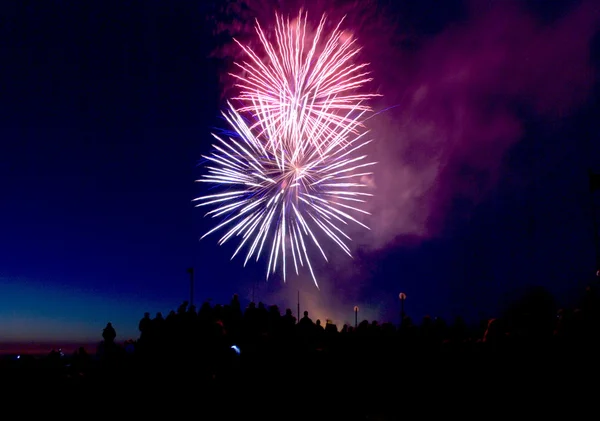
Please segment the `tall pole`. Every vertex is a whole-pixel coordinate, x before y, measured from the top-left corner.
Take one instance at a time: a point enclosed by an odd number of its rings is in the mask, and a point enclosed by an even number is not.
[[[357,306],[354,307],[355,319],[355,329],[357,328],[357,324],[358,316],[359,307]]]
[[[400,300],[401,304],[400,319],[400,325],[402,326],[404,323],[405,312],[404,309],[404,303],[406,298],[406,294],[402,292],[399,295]]]
[[[297,321],[299,324],[300,320],[300,294],[298,289],[297,294],[297,309],[298,319]]]

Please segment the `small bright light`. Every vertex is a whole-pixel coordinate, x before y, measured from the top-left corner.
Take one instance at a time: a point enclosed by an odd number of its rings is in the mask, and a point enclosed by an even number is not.
[[[234,346],[231,346],[231,350],[232,348],[236,353],[237,354],[239,355],[241,352],[241,350],[236,345],[232,345]]]

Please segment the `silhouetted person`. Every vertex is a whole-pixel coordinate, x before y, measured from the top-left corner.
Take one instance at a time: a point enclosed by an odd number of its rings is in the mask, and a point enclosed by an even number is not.
[[[145,312],[143,317],[140,321],[138,325],[138,328],[141,334],[142,337],[144,333],[148,329],[151,323],[150,313],[149,312]]]
[[[285,312],[285,314],[282,319],[284,327],[284,329],[291,329],[294,327],[296,323],[296,319],[293,315],[293,313],[291,309],[287,308]]]
[[[329,334],[333,334],[338,333],[337,325],[332,322],[333,321],[328,320],[326,323],[325,328],[325,332]]]
[[[84,372],[88,370],[90,362],[90,358],[88,354],[82,346],[73,354],[73,365],[75,369],[79,372]]]
[[[110,345],[114,344],[114,341],[116,337],[116,332],[114,328],[110,322],[109,322],[103,330],[102,336],[104,340],[106,345]]]
[[[312,319],[309,318],[309,314],[308,311],[304,311],[303,314],[303,316],[299,322],[300,325],[303,326],[313,326],[313,322]]]
[[[167,316],[165,320],[165,325],[166,337],[165,339],[169,342],[171,342],[175,340],[176,321],[176,312],[172,309]]]
[[[321,321],[322,320],[318,319],[316,321],[316,333],[319,334],[324,333],[324,328],[321,323]]]
[[[145,312],[143,317],[140,321],[138,325],[138,329],[140,333],[140,342],[143,344],[149,340],[149,336],[151,336],[152,322],[149,312]]]
[[[198,312],[198,319],[201,325],[204,325],[212,321],[212,308],[209,301],[205,301],[200,308]]]
[[[182,314],[186,313],[187,308],[189,303],[187,302],[189,301],[184,301],[178,308],[177,312],[178,314]]]
[[[279,337],[281,332],[282,326],[282,320],[280,312],[278,306],[273,305],[268,308],[268,331],[271,336]]]
[[[156,335],[158,339],[162,339],[164,334],[165,324],[165,320],[161,312],[157,312],[155,317],[152,321],[151,326],[151,331]]]
[[[245,310],[243,317],[243,321],[245,333],[247,336],[251,336],[257,334],[257,311],[256,306],[254,302],[250,302],[248,306]]]
[[[259,302],[258,307],[256,311],[256,321],[259,332],[263,333],[267,331],[268,329],[268,324],[269,316],[268,311],[265,306],[263,302]]]
[[[308,311],[304,311],[304,315],[299,322],[298,325],[299,332],[300,332],[304,335],[309,335],[314,333],[315,324],[313,323],[312,319],[309,318]]]
[[[230,306],[233,312],[240,312],[241,315],[241,305],[239,300],[239,296],[236,294],[234,294],[230,303]]]

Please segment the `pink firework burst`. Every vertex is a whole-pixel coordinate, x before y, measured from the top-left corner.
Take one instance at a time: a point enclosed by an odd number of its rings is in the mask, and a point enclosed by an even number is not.
[[[300,12],[294,21],[277,14],[274,41],[270,41],[257,21],[256,31],[264,51],[264,57],[245,45],[238,43],[249,59],[235,64],[242,70],[242,74],[234,74],[240,93],[236,99],[244,104],[236,111],[243,113],[248,113],[256,119],[250,130],[259,129],[259,135],[267,136],[273,150],[281,152],[287,150],[303,151],[307,148],[313,148],[324,154],[348,140],[348,136],[358,134],[362,124],[361,115],[371,110],[366,100],[379,95],[371,93],[360,93],[360,88],[371,79],[367,70],[368,63],[354,63],[360,50],[353,35],[341,29],[342,19],[332,31],[325,35],[326,15],[322,16],[315,30],[309,26],[307,13]]]

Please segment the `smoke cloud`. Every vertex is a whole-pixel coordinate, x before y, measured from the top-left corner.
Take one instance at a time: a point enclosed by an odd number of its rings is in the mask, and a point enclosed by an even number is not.
[[[465,15],[434,35],[416,35],[399,23],[403,20],[378,2],[319,2],[309,3],[309,18],[318,19],[323,12],[328,12],[333,25],[346,15],[344,27],[355,34],[363,48],[360,59],[370,63],[375,82],[369,88],[384,95],[372,104],[377,112],[367,123],[376,139],[370,154],[377,163],[372,183],[375,196],[370,203],[369,231],[357,230],[354,236],[356,246],[364,253],[404,244],[409,239],[417,242],[442,235],[449,222],[447,216],[458,199],[468,209],[484,199],[500,178],[506,153],[525,135],[524,116],[560,121],[585,101],[595,81],[590,60],[590,43],[599,28],[600,9],[591,1],[579,3],[556,19],[544,20],[517,2],[475,2],[465,8]],[[302,5],[298,2],[263,1],[231,2],[222,12],[230,18],[223,20],[218,30],[252,45],[254,17],[267,29],[275,11],[295,16]],[[339,296],[331,291],[329,302],[323,304],[330,312],[340,304],[345,308],[354,304]],[[232,61],[238,58],[238,50],[232,44],[226,43],[218,54]],[[334,264],[332,268],[321,268],[326,272],[345,270],[354,280],[360,268]],[[325,276],[331,289],[336,288],[330,277]],[[286,302],[295,303],[295,297],[287,297]],[[336,280],[345,277],[336,271]],[[377,303],[372,303],[371,309],[379,308]]]
[[[590,42],[598,27],[599,10],[590,3],[584,3],[557,21],[545,24],[511,2],[498,2],[485,9],[472,8],[467,20],[448,29],[432,39],[424,40],[416,52],[396,51],[397,56],[388,70],[376,63],[375,74],[382,82],[384,101],[380,106],[399,105],[394,109],[374,118],[372,124],[378,146],[374,154],[380,163],[376,177],[376,197],[373,202],[372,234],[365,239],[365,244],[377,248],[385,246],[401,235],[415,235],[428,239],[443,232],[447,212],[457,198],[475,205],[497,182],[505,153],[522,138],[524,131],[523,111],[550,120],[562,118],[585,100],[594,82],[590,62]]]

